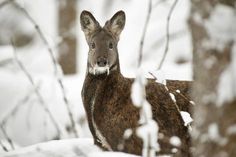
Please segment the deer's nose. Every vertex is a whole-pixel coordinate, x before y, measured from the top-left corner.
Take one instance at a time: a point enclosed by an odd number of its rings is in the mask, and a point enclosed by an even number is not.
[[[99,67],[105,67],[107,64],[108,63],[106,58],[102,57],[100,57],[99,59],[98,57],[97,64]]]

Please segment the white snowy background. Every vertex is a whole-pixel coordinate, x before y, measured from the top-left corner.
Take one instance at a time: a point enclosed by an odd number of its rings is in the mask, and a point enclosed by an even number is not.
[[[115,1],[108,9],[104,9],[106,0],[80,0],[78,3],[78,17],[83,9],[93,13],[102,26],[117,10],[124,10],[126,14],[126,25],[124,30],[121,35],[118,47],[122,74],[128,77],[134,77],[136,71],[140,41],[147,13],[148,5],[148,0],[125,0]],[[36,84],[39,84],[41,94],[61,126],[65,126],[69,124],[69,120],[62,97],[61,91],[53,74],[53,66],[46,47],[39,38],[32,24],[22,15],[22,19],[16,24],[30,34],[36,34],[31,45],[15,50],[19,58],[32,76]],[[179,0],[174,11],[170,23],[170,32],[171,36],[168,55],[162,69],[166,79],[192,80],[192,51],[190,35],[187,24],[187,19],[189,15],[190,2],[187,0]],[[56,133],[47,115],[40,106],[36,96],[33,93],[29,100],[7,121],[6,130],[10,137],[14,142],[15,146],[20,147],[28,146],[53,139]],[[91,135],[88,128],[80,95],[86,68],[86,64],[88,48],[82,31],[81,31],[78,18],[77,24],[75,29],[78,37],[77,61],[78,65],[78,73],[75,75],[63,76],[63,82],[65,85],[66,91],[73,113],[78,124],[79,135],[82,140],[75,140],[70,141],[70,146],[79,145],[78,149],[85,150],[92,147]],[[165,42],[166,19],[173,0],[169,0],[156,6],[157,0],[153,0],[153,9],[145,40],[144,46],[142,67],[146,73],[156,70],[164,52]],[[14,62],[0,68],[0,122],[10,110],[32,92],[32,87],[29,81],[25,75]],[[30,14],[35,20],[45,34],[50,45],[56,53],[58,42],[61,40],[57,33],[57,9],[56,0],[22,0],[18,1]],[[9,58],[13,58],[13,49],[11,45],[0,46],[0,61]],[[8,7],[6,6],[0,10],[0,20],[13,20],[12,15],[8,13]],[[61,142],[55,149],[68,145],[67,140]],[[50,153],[49,148],[54,145],[52,141],[50,146],[44,145],[45,151]],[[0,140],[7,145],[5,140],[0,130]],[[184,64],[177,64],[178,60],[185,60]],[[69,138],[73,136],[65,134],[63,138]],[[98,150],[98,148],[92,148],[91,153]],[[28,149],[33,150],[38,148],[32,146]],[[72,154],[69,156],[76,156],[76,154]],[[68,149],[73,149],[69,146]],[[101,155],[106,157],[106,154]]]

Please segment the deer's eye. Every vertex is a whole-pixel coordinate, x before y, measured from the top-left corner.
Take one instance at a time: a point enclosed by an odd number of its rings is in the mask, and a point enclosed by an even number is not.
[[[91,44],[91,48],[94,49],[95,49],[95,43],[93,41]]]
[[[113,49],[113,45],[110,41],[109,45],[109,49]]]

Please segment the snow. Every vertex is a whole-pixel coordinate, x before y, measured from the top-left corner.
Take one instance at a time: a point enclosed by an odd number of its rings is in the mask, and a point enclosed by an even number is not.
[[[204,23],[206,27],[208,35],[209,35],[210,39],[203,42],[204,48],[211,49],[215,49],[215,48],[219,50],[219,52],[225,52],[223,51],[229,44],[230,43],[236,40],[236,27],[233,25],[236,23],[236,19],[235,10],[231,7],[225,5],[217,4],[214,8],[210,15],[208,19],[204,21],[206,23]],[[217,89],[217,95],[212,95],[203,99],[205,99],[205,101],[211,101],[215,103],[219,107],[220,107],[224,104],[233,100],[236,96],[236,84],[234,83],[236,78],[236,72],[235,74],[236,64],[236,46],[235,41],[232,46],[231,59],[229,64],[220,75],[218,84]],[[215,64],[217,59],[214,57],[212,57],[207,59],[205,63],[205,67],[209,69]]]
[[[235,135],[236,133],[236,124],[233,125],[227,128],[227,131],[226,131],[228,135]]]
[[[189,101],[192,105],[196,105],[194,101]]]
[[[184,122],[185,127],[186,126],[190,125],[191,122],[193,122],[193,120],[188,112],[182,111],[180,111],[182,118]]]
[[[93,140],[91,139],[85,139],[81,138],[79,139],[71,139],[56,141],[52,141],[44,143],[41,143],[23,148],[18,149],[7,153],[3,153],[2,152],[1,157],[9,157],[13,156],[22,157],[33,157],[31,156],[38,157],[44,157],[52,155],[53,156],[66,156],[71,157],[80,156],[82,157],[85,152],[90,152],[90,153],[102,151],[100,149],[93,144]]]
[[[175,95],[173,93],[169,93],[170,96],[173,102],[176,103]]]
[[[152,111],[151,106],[146,99],[145,86],[147,82],[142,69],[140,68],[139,68],[135,79],[132,85],[131,94],[131,96],[134,106],[139,107],[140,111],[140,115],[139,124],[141,124],[136,130],[136,134],[142,139],[143,143],[142,156],[145,157],[149,154],[149,157],[154,157],[157,151],[161,150],[160,149],[158,142],[158,132],[159,128],[157,122],[152,119]]]
[[[215,123],[211,123],[208,127],[208,136],[209,140],[213,141],[223,146],[224,145],[227,143],[227,139],[223,137],[222,138],[219,132],[219,128],[217,124]]]
[[[208,69],[211,69],[216,62],[217,64],[217,58],[214,56],[210,56],[212,57],[208,57],[204,62],[204,66]]]
[[[4,60],[9,59],[12,57],[8,52],[12,50],[12,47],[7,45],[8,46],[1,46],[1,56],[0,61]]]
[[[147,151],[151,148],[152,148],[150,153],[150,157],[154,157],[156,152],[160,150],[160,147],[158,143],[157,142],[157,138],[158,126],[156,122],[157,121],[152,120],[148,120],[145,124],[143,124],[139,127],[138,128],[136,132],[139,137],[143,140],[143,147],[142,154],[144,157],[148,154]]]
[[[204,42],[208,48],[216,48],[220,51],[222,52],[226,45],[227,44],[230,42],[235,40],[236,38],[236,33],[235,35],[236,29],[234,25],[236,23],[236,19],[235,10],[231,7],[225,5],[217,4],[214,8],[209,18],[205,21],[205,25],[207,30],[208,35],[209,35],[211,40]]]
[[[27,147],[15,150],[8,153],[4,153],[0,154],[1,157],[49,157],[47,156],[59,157],[63,156],[64,157],[100,157],[100,156],[104,157],[108,156],[112,156],[117,157],[115,156],[124,157],[135,157],[135,155],[128,154],[119,152],[104,152],[96,146],[93,143],[93,139],[85,139],[82,138],[78,139],[72,139],[66,140],[52,141],[44,143],[41,143]]]
[[[206,101],[211,101],[215,103],[219,107],[220,107],[224,104],[233,100],[236,96],[236,85],[234,82],[235,78],[236,80],[236,75],[235,71],[236,67],[235,63],[236,61],[236,43],[235,45],[236,37],[236,26],[235,28],[236,18],[235,11],[232,7],[226,6],[228,5],[217,4],[213,9],[208,19],[203,22],[205,26],[210,39],[205,40],[202,44],[203,44],[204,48],[211,49],[218,49],[220,53],[221,52],[224,52],[224,49],[229,46],[229,43],[233,43],[231,55],[231,59],[229,65],[224,70],[222,74],[220,74],[217,90],[217,95],[212,95],[208,97],[205,98]],[[206,68],[210,69],[216,62],[217,59],[214,57],[210,57],[212,58],[208,58],[204,64]]]
[[[231,101],[236,97],[236,93],[235,90],[236,86],[234,82],[235,82],[236,74],[234,77],[234,70],[232,66],[230,64],[223,72],[220,77],[217,89],[217,96],[218,94],[216,101],[216,105],[219,107],[226,103]]]
[[[177,153],[178,149],[176,148],[174,148],[170,151],[172,151],[172,153]]]
[[[164,85],[166,85],[166,77],[164,71],[160,70],[155,70],[157,71],[151,71],[152,75],[154,75],[156,79],[156,82],[160,83]]]
[[[134,105],[137,107],[141,107],[142,104],[146,94],[145,93],[145,88],[146,82],[147,82],[145,77],[144,77],[142,69],[139,69],[137,72],[136,80],[135,78],[133,85],[132,83],[131,96],[132,100]]]
[[[132,134],[132,132],[133,134],[132,129],[126,129],[124,133],[124,137],[123,135],[124,139],[128,139]]]
[[[180,138],[176,136],[172,136],[170,139],[170,144],[174,145],[172,146],[180,147],[181,146],[181,142]]]
[[[80,138],[78,139],[70,139],[54,141],[51,141],[30,146],[22,148],[6,153],[0,153],[0,157],[46,157],[50,156],[57,157],[99,157],[111,157],[109,156],[116,157],[138,157],[135,155],[133,155],[120,152],[104,152],[99,148],[93,144],[93,139],[89,138]]]

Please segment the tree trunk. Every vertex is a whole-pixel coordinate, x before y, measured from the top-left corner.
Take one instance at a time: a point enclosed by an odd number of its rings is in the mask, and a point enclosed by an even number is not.
[[[77,5],[76,0],[60,0],[58,1],[59,7],[58,9],[59,13],[59,20],[58,18],[59,23],[58,25],[59,35],[62,39],[62,40],[59,46],[59,62],[61,66],[64,73],[67,74],[72,74],[76,73],[76,47],[77,43],[76,36],[76,23],[77,25],[76,16],[76,9]]]
[[[236,28],[235,24],[236,20],[235,4],[235,0],[191,0],[191,11],[189,21],[189,25],[192,33],[193,53],[193,69],[195,82],[192,95],[196,105],[194,112],[194,128],[192,136],[193,138],[194,152],[194,156],[199,157],[231,157],[236,156],[236,75]]]

